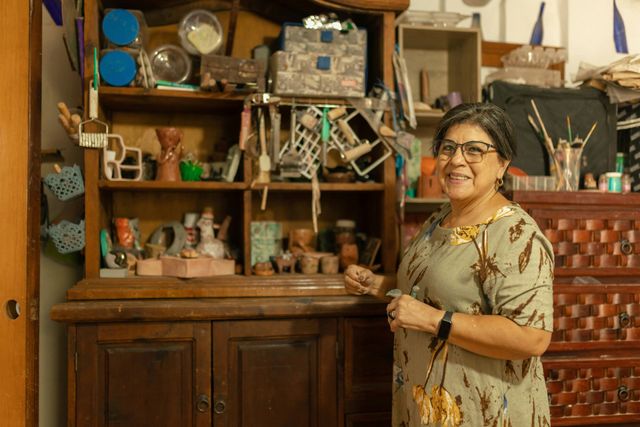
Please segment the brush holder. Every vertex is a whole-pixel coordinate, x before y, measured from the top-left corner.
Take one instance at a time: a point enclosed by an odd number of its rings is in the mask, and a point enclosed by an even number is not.
[[[559,181],[558,191],[577,191],[579,187],[582,151],[581,147],[576,148],[570,147],[561,147],[556,149],[554,154],[559,168],[557,172]]]

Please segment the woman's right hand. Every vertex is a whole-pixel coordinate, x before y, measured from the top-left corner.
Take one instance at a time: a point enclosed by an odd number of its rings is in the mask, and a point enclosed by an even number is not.
[[[353,264],[347,267],[344,272],[345,289],[349,293],[355,295],[373,294],[378,286],[376,276],[369,269]]]

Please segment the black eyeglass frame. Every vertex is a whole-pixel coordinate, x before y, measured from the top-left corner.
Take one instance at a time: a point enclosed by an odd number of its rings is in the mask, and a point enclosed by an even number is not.
[[[462,154],[465,159],[468,163],[479,163],[483,161],[486,154],[493,152],[498,152],[495,145],[487,143],[483,141],[470,140],[463,143],[459,144],[454,141],[447,139],[442,139],[434,141],[433,148],[434,156],[436,157],[443,156],[449,159],[453,158],[455,154],[459,147]],[[480,153],[472,153],[475,154],[480,154],[480,160],[471,160],[471,161],[467,158],[468,150],[464,148],[473,143],[474,144],[481,144],[487,146],[487,150]],[[448,142],[452,144],[456,147],[454,151],[449,155],[443,153],[439,153],[441,147],[444,142]]]

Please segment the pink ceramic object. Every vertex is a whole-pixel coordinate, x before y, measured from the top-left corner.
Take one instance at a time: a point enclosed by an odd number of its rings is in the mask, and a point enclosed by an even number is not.
[[[181,181],[179,166],[182,154],[182,146],[181,142],[183,134],[179,128],[167,127],[165,128],[156,128],[156,134],[161,146],[161,152],[157,160],[158,166],[156,180],[161,181]]]

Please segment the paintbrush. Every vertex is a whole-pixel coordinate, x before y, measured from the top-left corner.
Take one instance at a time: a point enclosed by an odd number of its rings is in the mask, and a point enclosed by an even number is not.
[[[592,126],[584,141],[583,142],[581,148],[580,146],[579,156],[581,156],[585,146],[590,138],[590,137],[594,131],[597,125],[597,120]]]
[[[537,138],[542,142],[544,141],[544,137],[540,130],[534,121],[533,117],[529,114],[528,115],[528,121],[534,130]]]
[[[555,150],[552,141],[547,132],[546,128],[538,110],[535,102],[532,98],[530,101],[543,132],[544,138],[544,144],[547,151],[552,161],[555,168],[555,175],[557,176],[558,180],[556,187],[556,191],[561,188],[564,178],[561,170],[560,165],[555,155]],[[554,172],[552,167],[550,166],[551,172]]]

